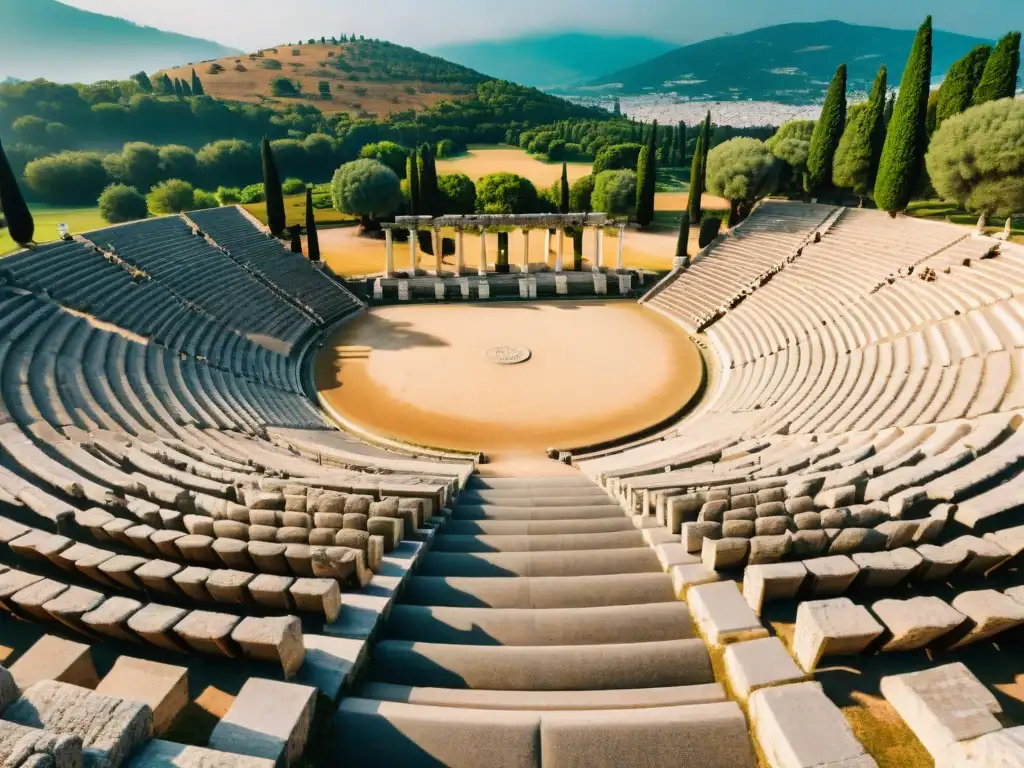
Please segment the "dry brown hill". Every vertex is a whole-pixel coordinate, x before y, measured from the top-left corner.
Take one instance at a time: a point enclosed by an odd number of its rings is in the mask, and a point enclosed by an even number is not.
[[[473,92],[477,84],[490,79],[475,71],[406,47],[384,41],[361,40],[335,44],[307,44],[269,48],[250,54],[185,65],[156,73],[190,82],[193,67],[201,79],[206,93],[217,98],[275,106],[304,102],[313,104],[326,114],[346,112],[356,115],[385,117],[388,113],[423,109],[438,101]],[[280,82],[275,93],[273,82],[285,77],[295,88],[295,96],[282,95]],[[325,83],[330,92],[330,99],[321,96],[321,83]]]

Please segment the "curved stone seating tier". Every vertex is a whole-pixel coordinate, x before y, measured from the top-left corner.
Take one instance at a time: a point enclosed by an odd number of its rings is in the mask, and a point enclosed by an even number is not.
[[[142,271],[210,314],[246,333],[265,334],[289,344],[294,343],[311,330],[314,320],[293,305],[282,300],[266,286],[229,257],[198,235],[179,217],[172,216],[112,227],[88,233],[84,237],[106,252],[115,255],[131,267]]]
[[[186,215],[218,244],[226,250],[228,256],[275,284],[301,306],[309,308],[324,324],[330,324],[360,309],[362,305],[354,296],[337,282],[312,265],[305,259],[290,252],[282,243],[259,230],[239,207],[221,208],[190,212]]]

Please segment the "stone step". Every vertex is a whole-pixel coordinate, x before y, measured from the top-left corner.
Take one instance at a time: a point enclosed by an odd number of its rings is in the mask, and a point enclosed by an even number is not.
[[[561,552],[519,552],[473,553],[428,552],[422,557],[417,573],[425,576],[481,577],[556,576],[578,576],[656,572],[662,571],[655,552],[651,548],[644,546],[635,548],[600,550],[580,550]]]
[[[569,608],[673,602],[677,599],[668,576],[661,572],[568,577],[469,578],[414,575],[409,579],[401,597],[405,604],[475,608]]]
[[[645,544],[641,530],[634,529],[613,532],[510,535],[452,535],[446,529],[436,538],[431,548],[432,552],[481,553],[492,552],[531,552],[585,550],[616,549],[638,547]]]
[[[420,705],[495,710],[579,710],[588,711],[677,706],[727,701],[722,684],[714,683],[666,687],[596,691],[505,691],[417,687],[371,682],[362,687],[359,694],[364,698]]]
[[[666,641],[576,646],[497,646],[461,645],[385,640],[375,646],[369,676],[376,681],[415,686],[496,690],[598,690],[688,685],[715,682],[705,643],[698,638]]]
[[[561,489],[592,488],[596,487],[592,481],[582,475],[576,476],[520,477],[485,477],[477,475],[473,475],[466,481],[465,490],[512,490],[536,488],[541,489],[557,488]]]
[[[601,506],[619,506],[615,501],[599,488],[593,492],[557,494],[552,491],[543,494],[525,495],[499,491],[464,492],[459,496],[457,506],[492,504],[513,507],[538,507],[549,506],[553,507],[586,505]]]
[[[620,515],[614,517],[570,520],[469,520],[453,519],[444,526],[444,535],[456,535],[467,536],[471,535],[504,536],[603,533],[617,531],[634,531],[636,527],[630,518]]]
[[[572,608],[552,611],[547,609],[434,607],[399,604],[392,609],[384,632],[389,639],[471,645],[583,645],[663,641],[693,637],[690,613],[684,602],[665,602],[633,605]]]
[[[557,521],[624,517],[622,509],[616,505],[579,505],[526,507],[491,504],[477,504],[475,505],[459,505],[453,512],[452,519],[458,521],[476,521],[481,520],[504,521]]]

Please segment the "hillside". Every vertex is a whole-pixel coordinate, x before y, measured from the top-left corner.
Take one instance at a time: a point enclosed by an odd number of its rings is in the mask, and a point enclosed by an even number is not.
[[[122,79],[139,70],[150,71],[182,61],[196,61],[232,54],[234,50],[217,43],[137,25],[121,19],[85,11],[51,0],[0,0],[0,80],[11,78],[26,80],[43,78],[56,82],[91,82],[108,79]]]
[[[441,100],[474,93],[477,85],[490,79],[476,71],[412,49],[385,41],[362,40],[342,43],[283,45],[242,56],[229,56],[195,65],[208,95],[228,100],[266,104],[270,106],[309,102],[327,114],[345,112],[355,115],[384,117],[388,114],[423,109]],[[283,77],[291,82],[295,95],[274,94],[273,83]],[[165,70],[171,78],[190,78],[192,66],[182,66]],[[330,98],[324,98],[320,90],[320,83],[326,83]]]
[[[821,99],[839,63],[847,63],[850,91],[868,91],[879,66],[883,63],[889,68],[889,82],[898,84],[914,37],[914,31],[854,25],[833,21],[777,25],[741,34],[714,38],[680,48],[639,65],[617,71],[589,82],[586,90],[627,94],[673,92],[687,99],[716,100],[746,99],[790,103],[807,103]],[[934,34],[933,78],[940,79],[951,63],[977,45],[992,41],[936,30]]]
[[[647,37],[618,37],[579,33],[523,37],[507,40],[469,41],[436,47],[432,52],[447,59],[493,76],[540,88],[562,88],[578,84],[607,73],[635,65],[676,48],[676,44]]]

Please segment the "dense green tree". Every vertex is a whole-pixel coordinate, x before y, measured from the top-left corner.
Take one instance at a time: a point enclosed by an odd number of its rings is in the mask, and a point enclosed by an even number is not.
[[[637,198],[635,212],[636,219],[640,227],[648,227],[654,219],[657,166],[657,147],[658,125],[656,119],[651,125],[645,150],[639,157],[637,169]]]
[[[677,166],[681,167],[685,166],[686,160],[686,151],[687,133],[685,121],[679,121],[676,130],[676,139],[675,146],[676,156],[675,161]]]
[[[1013,97],[1016,93],[1020,63],[1021,32],[1011,32],[1000,40],[985,65],[982,77],[973,94],[973,104],[978,105],[991,101]]]
[[[109,223],[114,224],[143,219],[148,216],[147,199],[134,187],[122,184],[112,184],[103,191],[98,200],[98,208],[103,219]]]
[[[845,64],[840,64],[829,87],[820,117],[816,122],[809,149],[805,190],[810,194],[816,196],[827,193],[832,185],[834,156],[841,139],[846,121],[846,97],[847,69]]]
[[[703,149],[704,137],[702,131],[698,137],[697,142],[691,164],[690,175],[690,184],[688,196],[688,214],[693,222],[699,223],[702,217],[701,206],[703,191],[701,187],[703,175]]]
[[[568,214],[570,211],[570,186],[568,180],[567,165],[563,161],[560,185],[559,212],[562,214]]]
[[[219,207],[219,201],[215,193],[205,191],[197,188],[194,192],[194,198],[192,210],[201,210]]]
[[[302,256],[301,226],[297,225],[291,225],[288,229],[290,240],[290,248],[291,252]]]
[[[205,90],[203,85],[194,68],[193,67],[191,74],[191,91],[193,96],[201,96],[205,95]]]
[[[989,45],[980,45],[951,65],[938,91],[936,107],[936,124],[939,125],[947,119],[966,110],[972,103],[975,90],[979,83],[992,50]]]
[[[407,178],[409,190],[409,206],[411,215],[421,215],[422,211],[421,206],[421,200],[419,176],[419,164],[416,150],[412,150],[407,161]]]
[[[779,169],[779,190],[800,197],[804,191],[804,176],[807,171],[807,162],[810,151],[811,138],[815,128],[815,120],[791,120],[780,126],[777,132],[764,143],[777,159],[781,161]]]
[[[943,199],[956,201],[969,210],[986,215],[998,214],[1005,216],[1024,211],[1024,103],[1010,98],[982,104],[950,118],[941,125],[933,137],[926,157],[927,167],[933,186]]]
[[[884,124],[887,133],[894,111],[896,98],[895,92],[891,92],[888,96],[883,114]]]
[[[159,148],[158,152],[162,174],[161,178],[177,178],[192,182],[198,182],[198,164],[196,154],[191,148],[179,145],[166,145]]]
[[[307,187],[306,183],[302,179],[291,177],[293,178],[288,178],[281,184],[282,192],[285,196],[292,196],[302,194],[306,191]]]
[[[262,183],[248,185],[240,190],[239,197],[239,202],[243,205],[248,205],[256,203],[261,203],[265,201],[265,189]]]
[[[850,190],[862,200],[872,194],[885,135],[884,117],[887,83],[887,70],[883,64],[876,76],[868,101],[851,109],[845,130],[836,153],[833,170],[833,183],[838,187]]]
[[[320,262],[320,252],[318,236],[316,225],[312,194],[312,188],[306,188],[305,213],[305,224],[307,236],[307,256],[310,262]]]
[[[684,211],[681,216],[676,248],[675,254],[676,258],[682,258],[688,256],[688,242],[690,231],[690,221],[688,212]]]
[[[637,183],[637,174],[630,170],[611,170],[596,174],[592,199],[592,207],[597,212],[605,213],[611,216],[627,216],[635,210]]]
[[[149,77],[144,71],[141,71],[132,75],[132,79],[138,84],[139,90],[143,93],[151,93],[154,91],[152,82]]]
[[[376,159],[394,171],[399,176],[405,175],[407,159],[409,154],[402,146],[393,141],[387,140],[368,144],[362,148],[359,154],[360,158]]]
[[[419,172],[421,215],[440,216],[444,213],[438,185],[438,179],[433,151],[430,144],[423,144],[419,151],[419,161],[420,165]]]
[[[460,173],[438,175],[438,186],[444,212],[453,215],[470,215],[475,212],[476,198],[476,186],[466,174]]]
[[[701,224],[699,232],[698,247],[703,249],[710,245],[719,234],[721,227],[721,219],[717,217],[707,217]]]
[[[104,164],[111,176],[136,189],[149,189],[158,182],[170,177],[164,169],[159,148],[151,144],[140,142],[133,142],[124,145],[122,152],[116,155],[109,155],[104,159]]]
[[[592,173],[578,179],[573,183],[570,189],[570,208],[574,211],[587,213],[592,211],[592,199],[595,183],[595,177]]]
[[[0,144],[0,213],[12,239],[17,243],[24,246],[32,242],[34,235],[34,220],[25,201],[14,173],[2,144]]]
[[[618,97],[615,97],[613,104],[613,117],[618,118],[622,117],[621,109],[621,105]]]
[[[180,100],[184,98],[184,93],[181,79],[175,78],[173,81],[173,95]]]
[[[932,90],[929,95],[927,103],[925,125],[926,123],[926,134],[929,138],[937,127],[938,123],[937,118],[938,90]]]
[[[635,170],[637,166],[639,155],[644,146],[637,143],[620,143],[604,147],[596,153],[592,169],[592,173],[596,175],[606,170]]]
[[[392,170],[378,161],[370,159],[359,159],[341,166],[335,174],[332,183],[332,199],[335,209],[340,212],[359,216],[363,230],[379,229],[379,219],[392,213],[400,206],[402,198],[399,179]]]
[[[930,88],[932,53],[932,19],[929,15],[918,31],[905,69],[892,118],[887,131],[874,190],[874,198],[878,208],[891,212],[905,209],[922,177],[927,140],[926,128],[927,104]]]
[[[286,216],[281,181],[270,142],[265,136],[261,143],[261,154],[265,200],[267,211],[268,226],[272,235],[279,238],[284,235],[286,224]]]
[[[160,183],[152,188],[147,197],[147,203],[149,211],[157,215],[161,215],[185,212],[194,208],[195,196],[193,186],[185,181],[172,179]]]
[[[226,187],[222,186],[217,189],[216,195],[220,206],[227,206],[236,205],[240,202],[241,190],[236,187]]]
[[[730,226],[746,218],[755,202],[774,191],[777,183],[778,172],[777,161],[764,143],[753,138],[735,138],[717,146],[709,153],[706,170],[708,191],[731,202]]]
[[[221,140],[205,146],[195,155],[199,173],[203,178],[207,186],[218,184],[245,186],[261,178],[261,153],[253,144],[239,140]]]
[[[436,158],[444,159],[453,157],[458,154],[458,150],[454,141],[450,139],[443,139],[437,143],[435,157]]]
[[[478,213],[487,213],[504,214],[537,212],[539,205],[539,198],[536,188],[528,179],[512,173],[494,173],[482,177],[477,183],[477,200],[476,207]]]
[[[93,205],[102,191],[110,182],[110,177],[103,165],[103,156],[98,153],[76,152],[64,152],[31,161],[25,167],[23,175],[28,187],[36,197],[52,204],[63,205]]]

